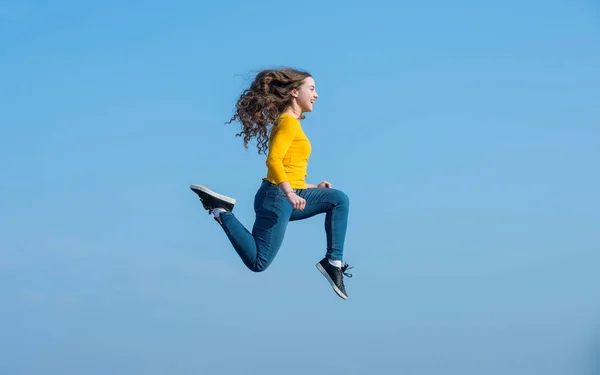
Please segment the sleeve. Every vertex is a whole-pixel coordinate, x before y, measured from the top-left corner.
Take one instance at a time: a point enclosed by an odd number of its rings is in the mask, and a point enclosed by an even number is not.
[[[266,163],[269,173],[274,179],[276,184],[289,181],[283,165],[283,160],[287,152],[298,133],[300,126],[298,122],[286,117],[277,126],[273,135],[267,156]]]

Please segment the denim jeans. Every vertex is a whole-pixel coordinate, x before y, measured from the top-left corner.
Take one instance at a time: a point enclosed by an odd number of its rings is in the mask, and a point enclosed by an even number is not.
[[[287,199],[286,195],[276,185],[264,180],[255,195],[254,206],[256,217],[252,232],[248,231],[232,212],[225,212],[220,215],[221,225],[233,246],[246,266],[254,272],[264,271],[273,261],[280,248],[284,238],[288,222],[306,219],[321,213],[325,213],[326,249],[326,257],[331,260],[342,260],[349,212],[349,200],[346,194],[339,190],[331,188],[319,188],[295,189],[296,194],[306,200],[306,205],[303,211],[294,209]]]

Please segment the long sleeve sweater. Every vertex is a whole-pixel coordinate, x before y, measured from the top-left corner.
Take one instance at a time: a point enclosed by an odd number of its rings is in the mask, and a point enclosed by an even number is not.
[[[265,179],[275,184],[279,184],[283,182],[289,182],[293,189],[303,189],[307,188],[306,181],[308,161],[311,153],[311,145],[309,140],[303,130],[300,121],[296,118],[289,114],[283,113],[280,117],[277,126],[272,130],[269,141],[269,151],[266,159],[267,175]]]

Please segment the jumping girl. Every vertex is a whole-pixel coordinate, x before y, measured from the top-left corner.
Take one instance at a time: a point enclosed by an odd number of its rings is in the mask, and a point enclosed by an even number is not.
[[[252,232],[248,231],[232,212],[237,199],[216,193],[201,185],[191,185],[191,190],[197,194],[205,208],[221,226],[243,262],[252,272],[263,272],[271,264],[282,245],[288,222],[310,218],[318,214],[325,213],[326,250],[325,257],[315,265],[342,299],[348,299],[344,284],[344,276],[353,277],[346,272],[348,265],[342,264],[349,209],[349,200],[346,194],[333,188],[330,182],[324,181],[316,185],[306,183],[307,169],[311,146],[301,124],[305,112],[312,112],[314,103],[318,97],[314,79],[309,73],[288,68],[276,70],[264,70],[257,75],[249,88],[244,91],[237,102],[235,114],[227,123],[239,120],[243,129],[235,136],[242,136],[245,148],[253,137],[257,139],[258,154],[266,154],[267,175],[263,178],[254,198],[254,209],[256,216]]]

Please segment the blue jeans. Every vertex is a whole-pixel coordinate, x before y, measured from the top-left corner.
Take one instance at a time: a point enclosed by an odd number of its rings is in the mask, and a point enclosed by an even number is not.
[[[221,225],[232,244],[246,266],[254,272],[262,272],[271,264],[279,250],[283,241],[288,222],[309,218],[321,213],[325,213],[325,227],[327,243],[326,257],[331,260],[342,260],[349,212],[349,200],[346,194],[339,190],[331,188],[320,188],[296,189],[295,193],[307,201],[303,211],[294,209],[287,199],[286,195],[276,185],[264,180],[255,195],[254,206],[256,217],[252,232],[248,231],[232,212],[225,212],[220,215]]]

